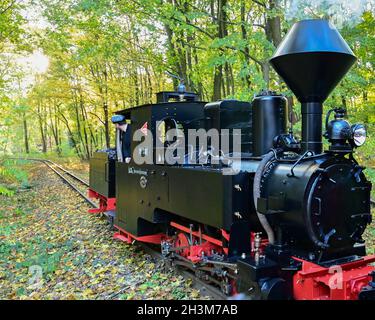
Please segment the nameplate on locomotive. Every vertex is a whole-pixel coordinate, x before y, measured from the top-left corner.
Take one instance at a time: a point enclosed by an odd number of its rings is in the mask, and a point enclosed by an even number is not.
[[[129,174],[133,174],[146,175],[147,177],[148,173],[149,172],[140,169],[132,168],[134,167],[130,167],[128,168],[128,172]]]

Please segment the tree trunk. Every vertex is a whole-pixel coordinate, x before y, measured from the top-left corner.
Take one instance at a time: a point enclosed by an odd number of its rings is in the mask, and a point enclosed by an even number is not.
[[[267,40],[273,44],[276,48],[280,44],[282,39],[281,34],[281,20],[279,15],[274,16],[274,12],[270,17],[266,11],[266,16],[265,31]],[[270,72],[270,68],[268,60],[263,62],[262,68],[263,78],[266,83],[267,90],[269,88]],[[277,0],[270,0],[268,4],[268,10],[273,11],[277,8]]]
[[[342,104],[345,109],[347,109],[347,104],[346,97],[345,96],[341,96],[341,98]]]
[[[43,120],[42,113],[41,101],[38,101],[38,108],[37,106],[38,116],[39,128],[41,135],[42,148],[42,152],[45,153],[47,152],[47,143],[45,135]]]
[[[270,41],[276,48],[281,42],[281,20],[279,15],[274,16],[273,12],[271,16],[270,17],[267,13],[266,20],[266,34],[268,41]],[[276,9],[277,7],[277,1],[275,0],[270,0],[269,3],[269,10],[271,11]]]
[[[213,96],[212,98],[214,101],[222,99],[221,98],[221,92],[222,74],[222,65],[215,67],[214,81]]]
[[[108,94],[108,74],[106,68],[107,68],[105,62],[102,69],[98,62],[90,66],[91,73],[96,82],[102,103],[102,107],[104,116],[104,126],[105,134],[106,148],[110,148],[110,143],[109,122],[109,117]],[[135,87],[137,91],[137,85],[137,82]]]
[[[264,82],[265,82],[266,87],[267,91],[269,89],[270,77],[270,65],[268,61],[264,61],[261,66],[262,73]]]
[[[26,116],[24,112],[23,114],[23,123],[24,135],[25,151],[28,155],[29,153],[29,145],[28,130]]]
[[[77,154],[80,158],[83,158],[76,140],[72,131],[69,125],[69,123],[67,119],[63,113],[59,111],[59,113],[63,122],[67,128],[69,136],[70,139]]]
[[[84,110],[85,108],[82,92],[80,90],[80,103],[81,113],[83,121],[82,125],[83,129],[84,143],[84,148],[86,152],[86,158],[88,159],[90,158],[90,154],[88,138],[86,127],[87,119],[86,119]]]
[[[58,155],[61,155],[60,142],[59,136],[57,110],[55,101],[52,101],[50,104],[49,111],[50,121],[50,125],[52,133],[55,143],[56,151]],[[52,113],[52,109],[51,104],[53,107],[53,111]]]
[[[241,34],[242,38],[244,41],[248,41],[248,37],[245,22],[246,24],[246,17],[245,19],[246,11],[246,2],[245,0],[241,0]],[[244,49],[244,57],[247,65],[251,64],[248,57],[250,56],[250,51],[248,45],[246,45]],[[250,75],[248,72],[245,76],[245,81],[247,88],[251,88],[251,80]]]
[[[367,91],[363,91],[362,98],[363,96],[363,101],[366,101],[364,102],[368,101],[368,92]]]
[[[110,148],[110,141],[109,124],[109,114],[107,101],[103,103],[104,119],[105,135],[106,147],[109,148]]]
[[[190,80],[187,74],[187,65],[185,47],[186,46],[184,42],[185,36],[182,31],[175,33],[166,22],[164,25],[166,31],[168,47],[169,47],[170,63],[173,73],[178,73],[179,77],[186,80],[187,86],[190,86]],[[188,8],[180,5],[172,0],[167,0],[168,3],[172,4],[177,7],[177,9],[184,13]],[[175,88],[179,85],[179,81],[175,78],[173,78],[173,84]],[[190,21],[187,18],[184,19],[188,22]]]
[[[227,36],[228,34],[226,20],[227,22],[227,16],[225,7],[227,3],[227,0],[218,0],[218,11],[217,15],[218,19],[218,36],[219,38],[223,38]],[[215,67],[214,80],[214,85],[213,100],[217,100],[222,98],[222,88],[224,88],[223,83],[223,67],[224,66],[220,65]],[[211,6],[211,10],[213,10],[215,6]],[[214,16],[213,12],[211,16]]]
[[[110,140],[109,123],[109,119],[108,100],[108,76],[106,68],[106,65],[104,65],[104,69],[103,73],[104,77],[104,101],[103,105],[104,117],[105,129],[106,141],[106,145],[107,149],[110,148]]]

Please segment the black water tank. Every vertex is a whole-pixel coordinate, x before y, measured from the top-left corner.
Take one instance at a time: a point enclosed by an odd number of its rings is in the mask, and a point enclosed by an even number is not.
[[[260,156],[268,152],[272,148],[274,137],[282,133],[286,133],[287,129],[287,100],[283,95],[279,95],[273,92],[267,91],[263,91],[255,97],[252,102],[253,120],[252,128],[253,134],[252,136],[253,140],[253,156]]]
[[[221,129],[230,129],[229,146],[229,152],[233,152],[233,129],[241,129],[241,153],[251,153],[252,142],[251,137],[252,133],[251,126],[252,108],[250,103],[231,99],[226,99],[218,101],[212,102],[205,105],[204,110],[206,121],[206,130],[213,128],[218,129],[222,138],[224,134]]]

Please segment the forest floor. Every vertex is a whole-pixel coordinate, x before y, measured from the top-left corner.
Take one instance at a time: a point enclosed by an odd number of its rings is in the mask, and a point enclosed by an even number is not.
[[[51,171],[42,164],[24,164],[19,169],[28,172],[28,187],[18,187],[12,196],[0,196],[0,299],[194,299],[201,298],[199,291],[193,288],[191,281],[177,274],[161,271],[161,264],[136,245],[128,245],[113,239],[113,231],[109,230],[106,219],[87,214],[88,206],[76,193],[71,190]],[[63,162],[62,164],[87,179],[88,168],[86,164]]]

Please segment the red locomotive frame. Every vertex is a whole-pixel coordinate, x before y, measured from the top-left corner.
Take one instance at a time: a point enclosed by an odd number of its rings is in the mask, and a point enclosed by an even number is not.
[[[367,286],[371,279],[370,273],[375,270],[374,266],[368,265],[375,261],[375,255],[369,255],[353,262],[327,267],[323,267],[313,263],[294,257],[295,260],[302,262],[302,269],[295,274],[293,278],[293,292],[295,300],[357,300],[359,294],[363,287]]]
[[[89,188],[88,193],[89,198],[91,198],[99,200],[99,208],[91,209],[90,208],[88,212],[93,214],[104,213],[108,211],[112,211],[116,210],[116,198],[108,198],[98,193],[91,189],[90,190]]]

